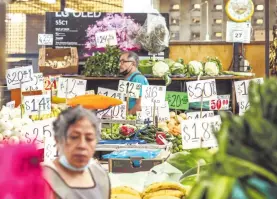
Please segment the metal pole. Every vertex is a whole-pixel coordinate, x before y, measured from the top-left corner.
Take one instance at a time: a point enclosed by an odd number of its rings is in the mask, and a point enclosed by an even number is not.
[[[269,0],[264,0],[265,10],[265,18],[264,16],[265,20],[265,71],[266,77],[269,77],[269,52],[270,48],[269,33],[270,35],[269,28]]]
[[[4,90],[2,86],[3,86],[5,81],[6,67],[6,55],[5,51],[6,39],[6,25],[5,21],[6,17],[6,5],[5,3],[0,1],[0,108],[1,108],[3,103],[2,99],[4,98]]]
[[[64,11],[66,6],[66,0],[62,0],[60,1],[61,11]]]

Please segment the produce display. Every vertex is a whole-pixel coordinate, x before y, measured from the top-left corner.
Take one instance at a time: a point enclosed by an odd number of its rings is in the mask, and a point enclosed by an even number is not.
[[[59,107],[52,104],[51,108],[51,112],[50,114],[32,115],[30,117],[33,121],[42,120],[48,119],[50,118],[54,118],[59,117],[57,116],[61,113],[62,109]]]
[[[114,46],[107,46],[105,52],[97,52],[92,56],[88,58],[85,64],[84,69],[82,72],[83,75],[88,76],[113,76],[118,75],[119,71],[119,61],[121,52],[119,48]]]

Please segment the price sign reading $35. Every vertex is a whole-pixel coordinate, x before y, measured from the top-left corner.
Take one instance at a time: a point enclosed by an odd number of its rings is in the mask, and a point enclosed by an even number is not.
[[[154,101],[156,105],[157,106],[164,106],[165,102],[166,92],[166,86],[158,86],[142,85],[142,97],[141,102],[142,106],[154,106]]]
[[[211,79],[209,80],[191,81],[186,83],[188,96],[189,102],[201,102],[202,97],[203,95],[203,101],[217,100],[217,95],[216,84],[215,79]]]
[[[221,121],[220,116],[215,116],[213,117],[204,119],[194,120],[185,120],[181,122],[182,141],[183,149],[193,149],[203,147],[203,148],[210,147],[216,147],[217,145],[217,141],[214,135],[214,130],[219,130],[221,123]],[[201,138],[202,140],[202,145],[201,142]]]

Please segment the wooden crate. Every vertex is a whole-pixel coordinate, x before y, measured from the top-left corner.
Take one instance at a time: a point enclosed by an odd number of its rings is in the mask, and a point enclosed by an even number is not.
[[[41,72],[45,75],[62,74],[78,74],[78,62],[79,64],[77,48],[73,47],[75,48],[63,48],[59,49],[45,48],[41,48],[39,51],[39,61],[38,63],[40,71]]]

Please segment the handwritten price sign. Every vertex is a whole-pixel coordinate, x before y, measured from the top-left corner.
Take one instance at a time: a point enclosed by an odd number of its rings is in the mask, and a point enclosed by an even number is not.
[[[161,122],[169,121],[170,119],[169,106],[167,101],[166,100],[163,106],[156,107],[155,112],[155,116],[158,116],[158,121]],[[154,111],[153,107],[149,106],[143,106],[142,109],[143,110],[139,113],[140,115],[141,120],[144,120],[150,118],[152,121],[152,119],[154,115]]]
[[[119,120],[126,120],[126,111],[127,105],[126,107],[126,103],[124,100],[123,104],[116,106],[113,107],[107,110],[101,112],[97,114],[98,118],[106,118],[104,117],[108,118],[112,117],[112,119]]]
[[[121,80],[119,82],[118,88],[118,92],[129,95],[129,97],[134,98],[139,98],[140,96],[141,85],[142,84],[133,82]]]
[[[87,80],[83,80],[71,78],[59,78],[58,87],[58,91],[57,96],[61,98],[72,98],[81,95],[85,95],[86,91],[86,88]]]
[[[201,144],[201,138],[202,140],[202,146],[203,148],[210,147],[216,147],[217,145],[217,141],[213,133],[214,130],[219,130],[221,123],[221,121],[220,116],[213,116],[215,117],[205,119],[193,120],[186,120],[182,121],[181,125],[182,135],[182,139],[183,149],[191,149],[200,148]]]
[[[212,111],[203,111],[202,113],[202,117],[200,117],[201,113],[202,112],[187,112],[186,114],[188,118],[188,120],[193,119],[191,120],[198,119],[212,117],[214,116],[214,112]]]
[[[42,73],[34,73],[32,79],[32,81],[23,83],[22,86],[22,92],[35,91],[41,90],[41,92],[44,88],[44,78]]]
[[[119,92],[115,90],[104,88],[98,87],[98,91],[97,93],[98,95],[102,95],[115,98],[119,99],[123,101],[124,101],[124,94]]]
[[[38,34],[38,45],[53,45],[53,34]]]
[[[15,108],[15,101],[11,101],[6,103],[6,107],[10,107],[8,108],[13,109]]]
[[[242,101],[238,102],[239,106],[239,115],[243,115],[250,106],[250,104],[248,100],[248,98],[244,98],[246,99],[242,99],[240,100]]]
[[[30,115],[38,114],[39,112],[42,114],[47,114],[51,113],[51,98],[50,94],[46,94],[44,95],[40,95],[24,96],[23,101],[25,112]]]
[[[45,137],[54,138],[53,124],[52,126],[52,124],[55,119],[53,118],[45,120],[33,122],[31,125],[25,126],[21,132],[21,140],[23,140],[23,142],[30,144],[36,144],[38,148],[44,148],[44,141]]]
[[[20,84],[24,84],[23,83],[32,81],[33,73],[33,67],[31,66],[27,66],[25,67],[21,67],[10,69],[7,70],[6,74],[6,78],[7,86],[9,90],[14,89],[20,88]]]
[[[45,137],[44,150],[44,162],[52,161],[56,159],[58,157],[58,153],[55,139],[53,138],[55,137]]]
[[[219,98],[216,100],[211,100],[210,103],[210,110],[229,110],[230,96],[231,95],[218,95],[217,97]]]
[[[49,90],[53,89],[51,90],[55,90],[57,89],[58,81],[58,80],[60,76],[47,76],[49,77],[44,77],[44,90]]]
[[[114,30],[110,30],[112,31],[98,32],[95,34],[96,42],[97,47],[100,48],[106,47],[108,45],[115,45],[119,44],[117,42],[116,31]]]
[[[203,96],[203,101],[217,100],[217,95],[216,84],[215,79],[211,79],[209,80],[191,81],[186,83],[188,96],[189,102],[201,102],[202,94]]]
[[[248,89],[251,81],[253,81],[259,84],[263,84],[264,81],[263,78],[254,78],[256,79],[249,80],[237,81],[233,84],[235,84],[235,89],[237,102],[239,102],[243,99],[248,99]]]
[[[188,94],[183,92],[177,92],[167,91],[166,94],[166,101],[168,101],[169,107],[169,108],[173,109],[182,110],[187,110],[189,109]]]
[[[154,101],[156,105],[157,106],[164,106],[165,102],[166,92],[166,86],[157,86],[143,85],[142,88],[142,100],[141,104],[144,106],[154,106]]]

